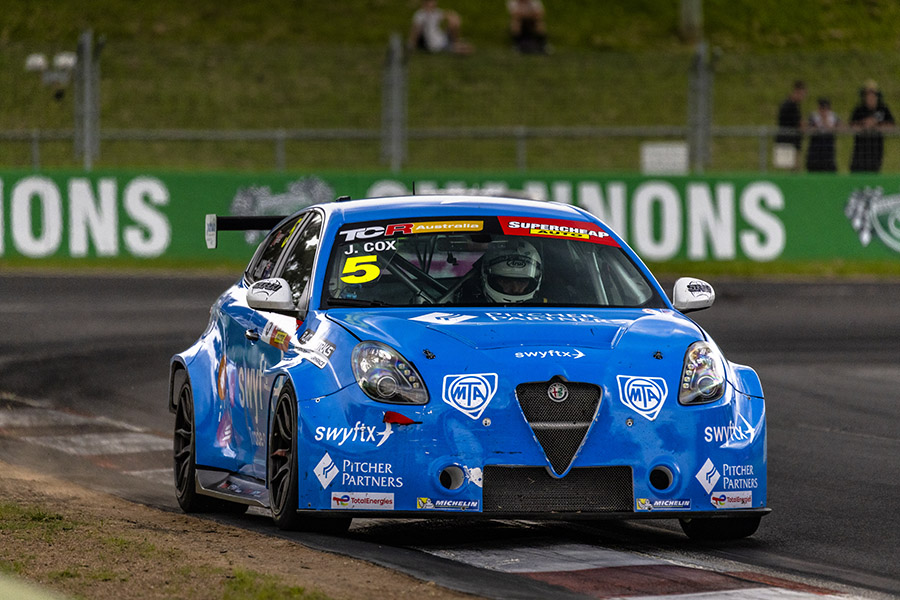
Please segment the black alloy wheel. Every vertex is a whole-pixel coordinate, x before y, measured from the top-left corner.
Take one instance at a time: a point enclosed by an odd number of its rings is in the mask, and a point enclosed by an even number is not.
[[[177,402],[173,441],[173,467],[176,498],[183,511],[187,513],[210,512],[225,512],[233,514],[241,514],[247,510],[247,505],[217,499],[196,493],[195,435],[194,422],[194,407],[192,389],[185,370],[181,369],[176,374],[173,389],[177,390]]]
[[[285,386],[280,394],[276,405],[272,431],[269,442],[268,470],[271,514],[274,522],[280,529],[310,531],[326,533],[344,533],[349,527],[352,519],[345,517],[314,517],[302,515],[298,510],[298,498],[299,490],[297,444],[297,401],[290,386]]]

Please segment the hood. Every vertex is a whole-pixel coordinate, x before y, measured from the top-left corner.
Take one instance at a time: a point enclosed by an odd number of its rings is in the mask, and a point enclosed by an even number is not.
[[[496,309],[457,309],[437,310],[415,309],[339,309],[327,311],[328,318],[344,327],[361,340],[379,340],[399,349],[446,345],[450,338],[475,350],[547,348],[580,348],[598,350],[613,350],[621,344],[630,345],[639,341],[649,344],[652,338],[668,347],[676,344],[683,349],[692,342],[705,337],[701,329],[692,321],[673,310],[659,309],[556,309],[531,308],[517,311],[503,307]]]

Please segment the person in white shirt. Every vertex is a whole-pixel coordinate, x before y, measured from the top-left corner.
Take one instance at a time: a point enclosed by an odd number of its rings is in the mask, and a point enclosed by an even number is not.
[[[472,47],[461,39],[460,35],[461,23],[461,18],[455,11],[442,9],[437,6],[437,0],[423,0],[420,8],[414,13],[408,40],[408,48],[413,49],[417,48],[432,53],[448,52],[459,54],[466,54],[471,53]]]

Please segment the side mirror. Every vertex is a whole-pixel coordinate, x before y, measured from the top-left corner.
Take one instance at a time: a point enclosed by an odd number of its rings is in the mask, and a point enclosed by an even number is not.
[[[715,292],[712,286],[708,283],[702,280],[694,278],[679,278],[674,285],[673,296],[673,304],[675,308],[683,313],[701,310],[708,308],[714,303],[715,297]]]
[[[252,284],[247,293],[247,305],[256,310],[295,313],[297,308],[293,300],[292,291],[287,281],[282,278],[262,279]]]

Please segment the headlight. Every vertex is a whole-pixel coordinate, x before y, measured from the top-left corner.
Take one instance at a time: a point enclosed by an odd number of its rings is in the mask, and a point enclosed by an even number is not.
[[[725,387],[725,376],[723,360],[717,349],[706,342],[699,341],[692,344],[688,349],[685,355],[683,371],[679,393],[679,404],[701,404],[718,400],[723,395]]]
[[[411,363],[402,357],[396,350],[385,344],[373,341],[364,341],[357,345],[352,352],[352,365],[353,373],[361,389],[371,398],[377,401],[396,404],[427,404],[428,394],[421,377]]]

